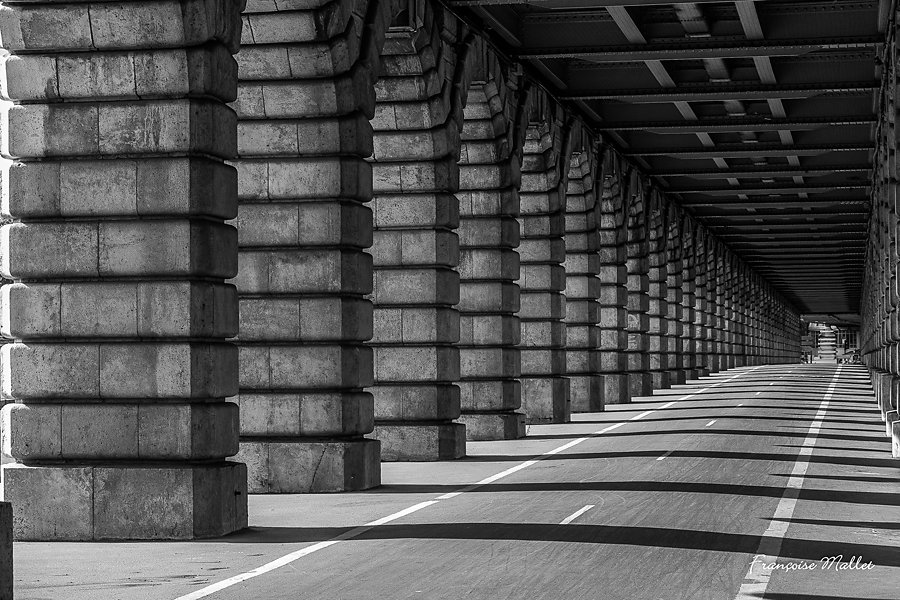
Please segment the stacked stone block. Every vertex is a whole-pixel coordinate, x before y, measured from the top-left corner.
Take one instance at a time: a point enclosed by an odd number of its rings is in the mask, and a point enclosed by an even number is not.
[[[690,221],[686,217],[682,222],[681,230],[682,284],[682,310],[681,314],[682,332],[680,348],[686,379],[697,379],[703,374],[698,367],[697,353],[699,325],[696,324],[695,293],[697,282],[697,270],[695,260],[695,233]]]
[[[567,371],[570,382],[571,408],[572,412],[594,412],[604,410],[603,382],[599,374],[600,320],[600,281],[598,275],[602,266],[598,252],[600,244],[598,232],[598,210],[594,177],[596,166],[593,152],[583,151],[572,156],[569,170],[565,217],[566,327],[566,357]]]
[[[652,391],[652,377],[650,373],[649,334],[649,244],[646,201],[641,183],[633,173],[633,182],[630,187],[630,204],[627,214],[627,233],[626,254],[627,278],[626,282],[628,319],[626,329],[628,337],[627,346],[627,371],[631,398],[650,395]]]
[[[667,358],[666,366],[669,376],[669,381],[672,385],[686,383],[686,363],[682,343],[686,335],[690,335],[690,331],[685,331],[683,324],[683,283],[682,242],[681,215],[674,205],[670,204],[668,208],[669,214],[666,244],[666,290],[667,310],[666,314],[667,326],[666,346]]]
[[[364,296],[372,291],[372,257],[363,251],[372,244],[372,173],[365,159],[372,154],[373,76],[368,67],[378,16],[356,12],[367,7],[349,2],[280,5],[260,0],[250,0],[243,15],[242,47],[238,55],[239,95],[234,107],[238,115],[238,211],[239,275],[235,280],[240,296],[240,372],[241,458],[247,465],[251,493],[335,492],[370,488],[380,483],[379,442],[362,437],[374,428],[373,398],[364,388],[373,384],[373,351],[363,343],[372,337],[372,304]]]
[[[668,339],[669,335],[668,306],[667,228],[668,228],[667,214],[658,194],[652,193],[650,198],[648,237],[648,289],[647,293],[648,301],[648,344],[649,370],[653,389],[661,389],[670,387],[668,357]]]
[[[382,442],[382,460],[438,460],[459,458],[465,454],[465,425],[453,422],[460,417],[459,313],[455,307],[460,301],[459,252],[459,203],[455,194],[459,186],[458,158],[463,104],[456,83],[458,63],[449,22],[445,29],[439,7],[426,5],[425,25],[414,31],[400,29],[387,33],[376,92],[373,176],[374,195],[374,329],[372,341],[375,365],[375,437]]]
[[[0,14],[3,45],[12,56],[5,66],[4,91],[17,104],[9,110],[3,143],[17,164],[5,174],[4,212],[16,221],[2,227],[2,274],[15,282],[2,288],[2,394],[10,403],[2,409],[2,449],[17,462],[3,466],[3,499],[15,505],[14,534],[20,540],[182,539],[219,536],[247,526],[245,465],[224,460],[238,451],[238,410],[225,399],[238,393],[238,350],[225,340],[237,334],[237,295],[225,281],[237,273],[237,235],[225,222],[236,214],[236,173],[224,161],[235,155],[236,119],[226,103],[235,99],[240,2],[224,1],[206,6],[185,0],[112,3],[63,2],[8,4]]]
[[[519,236],[518,158],[511,151],[508,111],[511,93],[498,87],[495,81],[477,81],[470,86],[464,116],[460,157],[459,227],[460,249],[460,366],[461,422],[465,424],[467,437],[471,440],[515,439],[525,435],[525,417],[521,411],[520,360],[519,288],[516,282],[520,274],[518,248]]]
[[[630,399],[627,371],[628,334],[626,330],[628,319],[627,303],[628,295],[625,239],[626,235],[624,197],[626,187],[620,162],[607,148],[603,156],[602,181],[598,211],[598,228],[600,269],[598,274],[599,284],[599,374],[604,405],[628,403]]]
[[[708,333],[709,323],[707,297],[707,284],[708,264],[706,258],[707,234],[705,230],[701,229],[696,232],[694,258],[695,283],[694,292],[694,330],[696,338],[696,366],[701,375],[708,375],[711,371],[708,349],[709,348]]]
[[[562,171],[567,161],[560,123],[545,124],[528,126],[524,147],[520,196],[520,222],[521,239],[519,250],[521,262],[520,280],[521,360],[522,406],[528,423],[560,423],[569,421],[571,412],[569,380],[566,376],[566,327],[564,321],[566,310],[564,291],[566,285],[564,232],[565,182]]]

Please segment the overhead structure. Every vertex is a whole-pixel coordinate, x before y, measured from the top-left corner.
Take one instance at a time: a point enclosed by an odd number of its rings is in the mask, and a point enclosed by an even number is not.
[[[802,312],[841,316],[858,312],[871,187],[874,131],[881,69],[876,58],[884,42],[890,5],[886,0],[683,2],[631,0],[450,0],[451,5],[477,22],[503,51],[521,60],[556,95],[572,103],[587,121],[650,175],[669,196],[715,233]]]

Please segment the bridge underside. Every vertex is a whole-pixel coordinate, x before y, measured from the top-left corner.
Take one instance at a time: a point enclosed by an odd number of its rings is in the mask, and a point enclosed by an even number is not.
[[[895,417],[900,387],[897,267],[895,14],[889,3],[866,0],[656,3],[639,0],[317,0],[286,2],[228,0],[24,1],[4,3],[0,21],[3,50],[2,189],[0,332],[2,500],[13,504],[12,530],[18,540],[120,540],[216,538],[248,526],[248,494],[360,492],[382,484],[382,462],[425,462],[437,472],[481,443],[528,439],[529,427],[570,423],[574,414],[624,411],[637,399],[729,369],[800,363],[804,313],[860,326],[860,349],[886,416]],[[8,520],[0,502],[0,543]],[[312,501],[342,503],[340,495]]]

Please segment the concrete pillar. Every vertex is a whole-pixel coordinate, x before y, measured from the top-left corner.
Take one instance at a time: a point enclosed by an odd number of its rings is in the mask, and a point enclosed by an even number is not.
[[[685,369],[685,356],[682,346],[682,342],[686,334],[683,324],[683,288],[682,237],[683,233],[681,225],[682,217],[680,212],[673,203],[669,203],[668,208],[669,215],[668,220],[669,224],[666,243],[666,265],[667,335],[665,339],[667,355],[666,368],[669,374],[670,384],[684,384],[686,379]]]
[[[465,454],[465,425],[452,422],[460,416],[459,314],[456,308],[460,293],[458,236],[459,204],[455,194],[459,184],[458,158],[462,120],[462,100],[457,82],[456,24],[445,22],[441,7],[425,4],[424,25],[416,30],[391,32],[386,39],[376,91],[377,102],[373,126],[375,133],[373,173],[375,230],[372,252],[374,263],[374,329],[372,341],[375,361],[375,437],[382,442],[382,460],[442,460],[459,458]]]
[[[707,278],[708,264],[706,258],[707,233],[702,229],[697,232],[695,255],[695,300],[694,311],[695,315],[694,328],[696,339],[696,351],[695,358],[698,371],[701,376],[706,376],[711,372],[709,364],[708,339],[707,288]]]
[[[706,360],[710,373],[715,373],[722,370],[719,360],[720,356],[719,340],[720,340],[719,308],[717,303],[719,282],[718,259],[718,242],[711,240],[707,247],[706,262],[707,266],[706,277],[706,351],[707,355]]]
[[[0,502],[0,600],[13,600],[13,523],[12,506],[7,502]]]
[[[237,295],[225,281],[237,273],[237,235],[224,221],[236,216],[236,173],[223,161],[235,156],[236,119],[225,103],[235,99],[240,1],[223,1],[206,11],[176,0],[114,3],[14,4],[0,12],[4,47],[16,58],[6,63],[6,93],[20,105],[8,112],[8,153],[19,161],[8,173],[8,212],[17,221],[2,228],[2,274],[15,282],[2,289],[2,335],[11,341],[2,347],[2,387],[5,398],[16,400],[2,409],[3,451],[18,461],[3,467],[3,499],[16,506],[15,535],[20,540],[181,539],[219,536],[247,526],[245,465],[224,460],[238,451],[238,409],[225,399],[238,393],[238,349],[225,340],[237,334]]]
[[[649,309],[649,274],[647,218],[647,206],[641,181],[632,173],[632,181],[629,190],[630,205],[627,214],[627,232],[626,255],[628,301],[627,299],[628,319],[626,329],[628,333],[627,366],[630,393],[631,397],[647,396],[652,393],[652,377],[649,372],[650,364],[648,332],[649,332],[649,318],[647,313]]]
[[[554,115],[547,123],[528,126],[524,149],[520,195],[521,209],[520,223],[522,238],[519,249],[521,260],[521,272],[519,283],[521,290],[521,306],[522,406],[528,423],[561,423],[570,421],[570,390],[566,370],[566,327],[563,320],[566,313],[564,290],[566,275],[562,264],[565,260],[564,223],[565,199],[565,170],[568,165],[568,155],[562,125]]]
[[[375,52],[370,45],[356,46],[343,62],[323,58],[323,48],[347,46],[346,31],[367,18],[351,9],[324,14],[320,8],[280,8],[275,3],[251,2],[245,11],[241,51],[238,55],[239,94],[234,106],[238,116],[238,212],[239,274],[235,281],[240,297],[240,386],[241,460],[247,464],[250,493],[334,492],[365,489],[380,484],[379,442],[362,437],[374,429],[373,395],[362,389],[373,384],[372,350],[363,344],[372,336],[372,304],[364,296],[372,291],[372,260],[363,250],[372,244],[372,172],[365,158],[372,154],[372,77],[366,66]],[[320,18],[327,18],[328,27],[314,27]]]
[[[681,314],[682,334],[679,348],[682,356],[686,379],[696,379],[701,375],[698,368],[697,351],[698,325],[696,325],[695,292],[697,281],[697,272],[695,260],[695,245],[694,240],[695,232],[692,224],[686,216],[682,221],[681,230],[682,244],[681,253],[682,274],[681,278],[682,288],[682,310]]]
[[[593,152],[586,150],[574,155],[571,161],[568,182],[565,221],[566,322],[567,370],[570,382],[572,412],[595,412],[604,410],[602,386],[603,382],[599,374],[600,320],[600,280],[598,276],[601,266],[600,259],[595,178],[598,167],[597,158]]]
[[[627,299],[626,235],[624,197],[626,184],[620,159],[607,148],[603,153],[602,184],[599,205],[598,227],[600,268],[598,273],[599,285],[599,367],[604,405],[630,403],[630,395],[627,373],[627,359],[628,333],[626,329],[628,316]]]
[[[667,252],[669,224],[667,220],[667,211],[659,194],[655,191],[650,194],[650,203],[648,214],[648,288],[647,292],[648,302],[648,355],[652,389],[663,389],[670,387],[668,364],[668,324]]]
[[[467,438],[471,440],[515,439],[525,435],[524,414],[521,410],[520,360],[519,288],[516,282],[519,277],[519,224],[516,218],[519,213],[519,158],[513,154],[512,126],[518,102],[514,92],[503,83],[478,81],[470,86],[464,114],[460,160],[460,225],[458,231],[460,242],[460,361],[461,421],[466,427]]]

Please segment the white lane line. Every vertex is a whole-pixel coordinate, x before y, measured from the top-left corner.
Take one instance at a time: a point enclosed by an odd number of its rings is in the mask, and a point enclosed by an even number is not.
[[[798,455],[784,492],[776,508],[775,513],[762,538],[741,586],[735,600],[751,600],[765,597],[767,588],[773,570],[771,566],[775,564],[780,553],[783,539],[786,534],[802,488],[804,478],[810,463],[809,457],[812,453],[842,368],[840,364],[828,387],[818,410],[809,428]]]
[[[463,487],[458,490],[438,496],[433,500],[422,502],[377,520],[355,528],[333,538],[288,554],[245,573],[240,574],[174,599],[175,600],[198,600],[247,580],[254,578],[291,563],[305,556],[343,541],[355,538],[375,527],[392,521],[438,503],[442,500],[448,500],[494,482],[535,464],[545,457],[557,454],[586,441],[661,409],[654,409],[625,421],[615,423],[585,436],[574,440],[477,482]],[[744,371],[702,390],[679,398],[675,402],[684,400],[741,376],[762,366]]]
[[[756,392],[755,395],[756,396],[760,395],[762,393],[760,392]]]
[[[666,453],[661,456],[656,458],[657,461],[661,461],[663,460],[674,452],[674,449],[667,451]]]
[[[596,505],[587,505],[585,506],[564,519],[560,523],[560,525],[566,525],[570,523],[576,519],[580,516],[588,511]]]
[[[736,406],[741,407],[745,404],[741,403]]]
[[[706,424],[705,427],[709,427],[715,423],[716,421],[717,420],[712,420]]]

